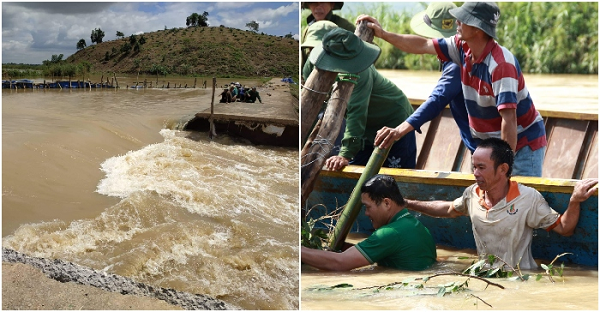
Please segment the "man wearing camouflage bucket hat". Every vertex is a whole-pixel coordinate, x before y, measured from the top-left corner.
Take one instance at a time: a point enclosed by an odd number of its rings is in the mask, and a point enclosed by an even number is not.
[[[394,129],[389,128],[378,131],[382,135],[376,136],[375,143],[380,146],[386,147],[412,130],[421,133],[421,126],[435,118],[449,105],[453,117],[459,129],[461,139],[466,147],[473,153],[477,145],[470,132],[468,114],[466,108],[461,84],[460,67],[454,63],[449,61],[441,62],[442,77],[438,81],[438,83],[426,101],[420,105],[414,113],[405,121]],[[429,38],[449,37],[456,34],[456,18],[448,12],[457,7],[451,2],[433,2],[425,10],[413,16],[410,23],[411,29],[418,35]]]
[[[393,83],[379,73],[375,68],[373,64],[379,56],[381,50],[376,45],[365,42],[352,33],[340,28],[335,28],[323,36],[321,45],[314,47],[302,71],[305,81],[309,77],[314,67],[333,72],[355,74],[359,76],[348,103],[345,117],[346,126],[338,155],[329,157],[324,165],[333,170],[341,170],[349,164],[366,165],[374,149],[373,144],[376,132],[384,126],[395,127],[404,121],[413,111],[412,107],[404,93]],[[393,145],[383,166],[398,168],[414,168],[416,164],[416,140],[413,132],[401,139]]]
[[[326,20],[322,20],[313,23],[308,27],[306,29],[303,41],[301,45],[302,56],[301,65],[305,63],[312,49],[316,46],[321,45],[321,41],[323,36],[328,32],[338,27],[335,23]]]
[[[451,61],[461,66],[461,81],[469,118],[470,131],[476,142],[491,137],[500,138],[507,141],[516,154],[513,169],[513,175],[530,176],[541,176],[544,157],[547,143],[543,118],[536,109],[527,88],[518,62],[511,52],[497,43],[496,27],[500,17],[500,11],[497,5],[491,2],[465,2],[462,6],[449,11],[457,20],[457,34],[448,38],[428,39],[413,35],[394,34],[384,31],[376,19],[365,15],[358,16],[357,21],[368,20],[367,26],[374,30],[374,34],[392,44],[397,48],[408,53],[437,55],[442,61]],[[390,129],[383,129],[379,137],[386,137]]]

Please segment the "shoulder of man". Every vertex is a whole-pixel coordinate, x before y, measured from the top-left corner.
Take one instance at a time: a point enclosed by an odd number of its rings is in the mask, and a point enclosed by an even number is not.
[[[356,28],[354,24],[342,17],[335,14],[331,14],[331,16],[329,20],[337,25],[342,28],[349,31],[354,32]]]

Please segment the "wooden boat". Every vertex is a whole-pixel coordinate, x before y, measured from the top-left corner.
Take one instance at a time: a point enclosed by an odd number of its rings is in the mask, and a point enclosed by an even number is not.
[[[514,177],[511,179],[539,190],[551,206],[560,213],[565,211],[575,184],[579,178],[598,178],[598,116],[594,114],[587,114],[540,111],[545,120],[548,143],[543,169],[543,178],[523,177]],[[417,134],[417,170],[381,168],[380,173],[394,176],[405,198],[424,200],[452,200],[461,196],[465,188],[476,182],[471,172],[470,153],[461,142],[458,130],[448,108],[442,114],[422,127],[423,134]],[[559,254],[567,252],[574,254],[562,257],[559,261],[590,266],[598,266],[598,197],[597,192],[582,204],[580,217],[574,236],[566,237],[543,230],[535,230],[532,246],[533,257],[537,259],[552,259]],[[350,195],[365,167],[361,166],[348,166],[341,172],[321,171],[311,194],[307,200],[306,209],[313,208],[307,216],[316,219],[346,204]],[[434,218],[413,212],[430,231],[438,245],[476,249],[470,221],[466,216],[452,219]],[[352,228],[351,232],[371,233],[373,229],[370,221],[364,214],[363,208]],[[411,100],[414,106],[423,101]]]

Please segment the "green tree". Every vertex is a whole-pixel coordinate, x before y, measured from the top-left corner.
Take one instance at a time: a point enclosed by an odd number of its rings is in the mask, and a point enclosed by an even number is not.
[[[208,19],[209,13],[205,11],[204,10],[203,14],[198,17],[199,18],[198,22],[198,26],[207,27],[208,25]]]
[[[209,13],[205,11],[204,11],[202,15],[201,15],[197,13],[193,13],[189,16],[186,19],[186,26],[190,26],[195,27],[200,26],[204,27],[209,26],[207,22]]]
[[[197,26],[198,20],[198,13],[192,13],[191,15],[186,18],[186,26],[193,26],[193,27]]]
[[[74,64],[64,64],[62,71],[62,75],[65,75],[69,77],[69,80],[77,74],[77,66]]]
[[[124,39],[124,33],[120,31],[116,31],[116,35],[117,37],[122,39],[123,37]]]
[[[130,46],[134,46],[137,42],[137,39],[135,35],[132,34],[129,38],[129,43],[132,45]]]
[[[102,43],[103,38],[105,35],[105,33],[99,28],[95,29],[94,29],[91,34],[91,42],[94,43]]]
[[[120,52],[126,54],[130,52],[132,48],[132,45],[128,42],[126,42],[121,46],[120,51]]]
[[[77,44],[77,50],[81,50],[85,48],[86,47],[86,43],[84,39],[80,39],[78,43]]]
[[[254,32],[258,32],[259,26],[259,24],[255,21],[254,20],[246,24],[246,27],[250,29],[250,30]]]
[[[284,37],[290,39],[294,38],[293,37],[292,33],[290,31],[290,33],[285,35]]]
[[[142,35],[140,35],[140,37],[138,41],[140,45],[142,45],[146,43],[146,40],[144,36]]]

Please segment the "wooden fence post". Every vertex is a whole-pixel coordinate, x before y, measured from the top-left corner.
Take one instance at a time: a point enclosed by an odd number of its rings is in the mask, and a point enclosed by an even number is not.
[[[216,77],[213,77],[212,97],[211,100],[211,114],[209,120],[210,124],[210,128],[209,137],[211,139],[214,137],[216,137],[216,130],[214,124],[213,116],[214,110],[214,99],[216,84]]]

